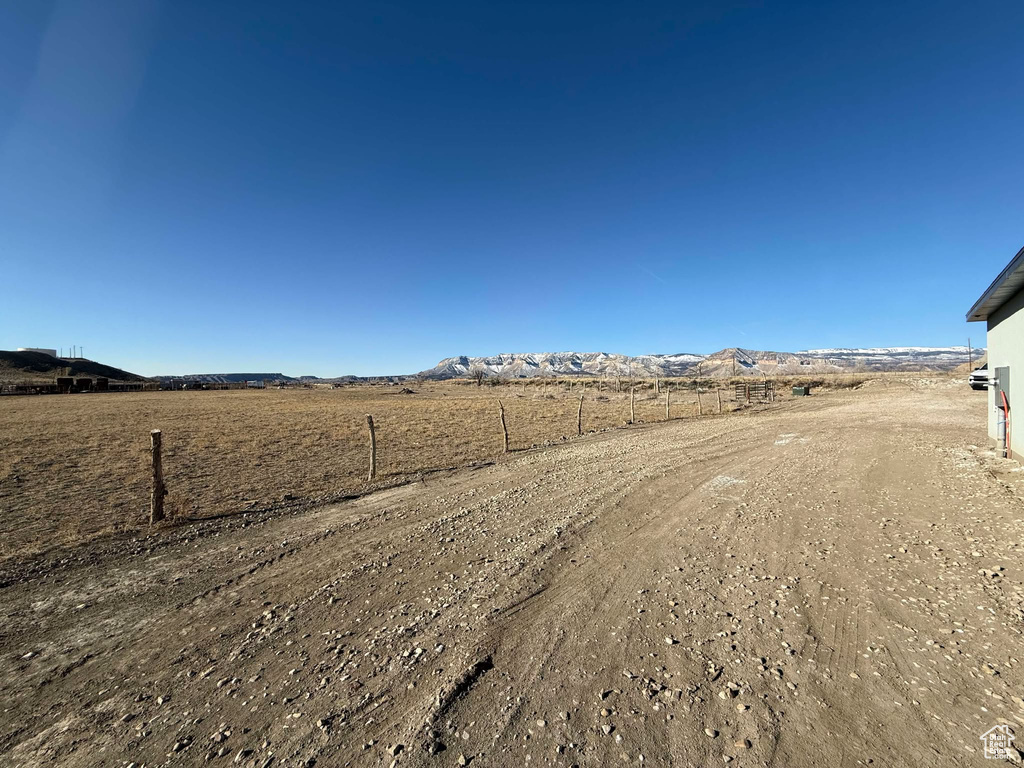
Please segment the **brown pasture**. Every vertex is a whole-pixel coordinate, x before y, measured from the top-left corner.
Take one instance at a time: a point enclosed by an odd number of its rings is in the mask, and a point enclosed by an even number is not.
[[[162,429],[169,518],[203,518],[285,505],[328,500],[406,481],[427,472],[496,458],[503,451],[497,399],[504,401],[512,451],[575,438],[580,386],[563,383],[479,387],[464,383],[414,384],[415,394],[401,394],[398,386],[353,386],[340,389],[276,389],[243,391],[157,392],[0,398],[0,559],[144,525],[149,507],[150,429]],[[610,381],[601,392],[592,384],[585,390],[583,432],[622,426],[629,421],[628,383],[624,379],[620,393]],[[664,394],[655,397],[652,382],[638,386],[635,405],[637,422],[664,421]],[[672,418],[692,417],[697,413],[694,389],[678,385],[672,396]],[[366,413],[374,416],[378,445],[377,479],[367,484],[368,452]],[[718,408],[714,392],[703,394],[706,415]]]

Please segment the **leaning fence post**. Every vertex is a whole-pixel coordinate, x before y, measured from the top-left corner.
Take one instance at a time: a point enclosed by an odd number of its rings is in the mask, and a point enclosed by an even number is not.
[[[718,402],[718,413],[721,414],[722,412],[722,408],[721,391],[720,389],[716,389],[717,396]]]
[[[375,477],[376,471],[376,440],[374,423],[371,415],[367,414],[366,417],[370,440],[370,463],[369,467],[368,480],[372,481]]]
[[[635,387],[630,387],[630,424],[635,423]]]
[[[577,426],[578,436],[582,436],[582,414],[584,398],[584,395],[580,395],[577,418]]]
[[[503,452],[506,453],[509,451],[509,440],[504,408],[500,399],[498,400],[500,420],[503,436]]]
[[[165,487],[162,470],[162,432],[158,430],[151,430],[152,469],[152,486],[150,520],[151,525],[165,519],[164,508],[164,498],[167,492]]]
[[[668,388],[666,388],[665,416],[666,420],[670,420],[670,402],[671,390]]]

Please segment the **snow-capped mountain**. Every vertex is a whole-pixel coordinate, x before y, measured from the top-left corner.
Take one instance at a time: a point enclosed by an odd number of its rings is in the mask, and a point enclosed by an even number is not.
[[[926,363],[949,363],[951,367],[967,361],[971,350],[965,346],[954,346],[952,347],[914,347],[868,348],[861,349],[839,348],[807,350],[796,354],[868,363],[891,364],[905,361],[917,364]],[[973,349],[973,357],[977,358],[984,350]]]
[[[582,376],[587,377],[621,376],[648,377],[669,377],[699,374],[703,376],[724,376],[817,373],[863,370],[949,370],[968,361],[968,347],[910,347],[853,349],[843,348],[810,350],[788,353],[729,348],[710,355],[687,353],[630,356],[611,353],[583,353],[573,352],[518,354],[509,353],[486,357],[461,356],[444,359],[433,368],[420,373],[419,378],[434,379],[465,378],[480,371],[487,377],[513,378]],[[977,360],[985,351],[975,348],[973,355]]]
[[[680,376],[696,362],[703,359],[703,355],[684,353],[665,355],[645,355],[632,357],[620,354],[561,352],[562,353],[503,354],[487,357],[471,357],[463,356],[444,359],[432,369],[420,373],[421,377],[435,379],[459,378],[472,375],[478,370],[483,370],[485,375],[509,378],[521,378],[546,376]]]

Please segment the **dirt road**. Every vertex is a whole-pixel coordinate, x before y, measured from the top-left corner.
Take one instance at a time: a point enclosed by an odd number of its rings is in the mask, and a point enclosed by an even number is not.
[[[274,517],[226,518],[133,540],[115,539],[12,566],[2,578],[0,763],[7,765],[455,766],[572,765],[732,766],[983,765],[981,734],[1002,722],[1024,730],[1021,564],[1024,477],[984,448],[984,399],[963,386],[932,382],[871,384],[855,392],[817,396],[762,414],[671,423],[609,433],[325,508]]]

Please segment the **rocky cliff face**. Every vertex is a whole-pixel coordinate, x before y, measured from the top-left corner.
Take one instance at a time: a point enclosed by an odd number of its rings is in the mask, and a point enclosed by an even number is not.
[[[968,347],[900,347],[890,348],[808,350],[799,352],[775,352],[730,348],[708,355],[689,353],[631,356],[609,353],[587,353],[571,352],[528,354],[503,354],[486,357],[453,357],[440,361],[435,367],[418,374],[422,378],[439,380],[471,376],[480,370],[487,377],[521,378],[544,376],[560,377],[571,376],[595,377],[610,376],[665,377],[699,375],[713,377],[837,372],[863,370],[950,370],[968,361]],[[974,355],[976,359],[985,351],[976,349]]]
[[[436,366],[420,374],[423,378],[444,379],[471,376],[476,370],[482,370],[486,376],[517,378],[544,376],[617,376],[672,376],[681,375],[704,356],[692,354],[628,356],[619,354],[562,352],[558,353],[526,354],[504,354],[487,357],[454,357],[443,360]]]

